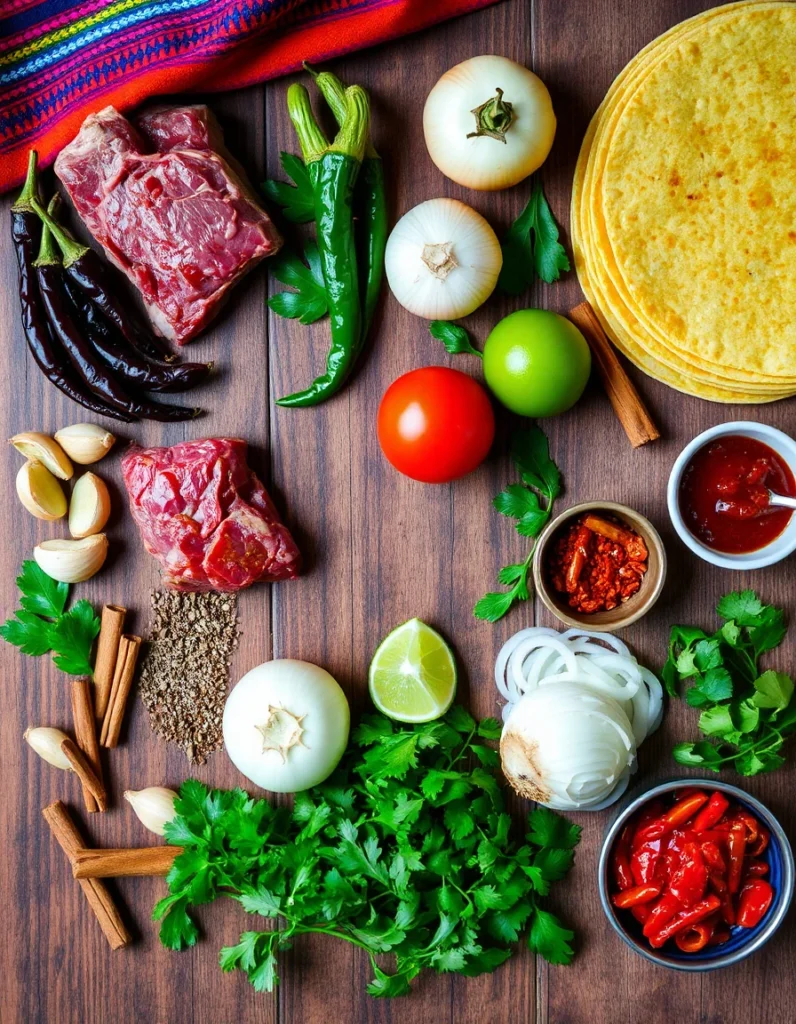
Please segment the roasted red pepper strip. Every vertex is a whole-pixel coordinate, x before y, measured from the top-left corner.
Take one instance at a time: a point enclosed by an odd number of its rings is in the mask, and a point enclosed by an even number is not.
[[[701,851],[706,864],[711,872],[716,871],[725,874],[727,869],[725,861],[719,848],[714,842],[710,841],[701,843]]]
[[[649,903],[660,894],[660,887],[655,885],[641,885],[617,894],[613,896],[612,900],[615,906],[622,909],[631,907],[638,904]]]
[[[675,943],[682,952],[691,953],[697,952],[705,947],[709,942],[712,937],[714,929],[712,925],[705,923],[698,923],[675,935]]]
[[[735,822],[742,822],[747,828],[746,842],[751,845],[758,837],[760,830],[759,822],[753,816],[744,811],[738,811],[734,816]]]
[[[731,937],[730,929],[722,925],[718,925],[714,930],[713,934],[710,939],[708,945],[713,946],[720,945],[728,941]]]
[[[747,851],[748,855],[755,857],[759,857],[769,845],[770,835],[767,830],[761,828],[758,837]]]
[[[715,828],[713,829],[704,831],[698,834],[698,839],[702,842],[709,842],[725,844],[727,842],[729,833],[729,827],[726,831]]]
[[[650,904],[639,904],[629,908],[631,914],[640,924],[645,924],[649,917],[651,912]]]
[[[702,832],[711,828],[718,823],[729,806],[729,802],[720,791],[715,791],[710,798],[707,804],[700,810],[691,827],[695,832]]]
[[[689,909],[681,912],[656,932],[649,937],[650,943],[653,948],[660,948],[669,939],[678,933],[702,921],[720,907],[720,899],[714,895],[710,895]]]
[[[668,889],[672,896],[685,908],[691,907],[703,898],[708,882],[708,870],[705,864],[700,847],[696,842],[684,842],[676,866],[670,873]]]
[[[612,871],[615,883],[622,892],[629,889],[635,885],[630,863],[630,845],[633,829],[632,825],[628,825],[624,829],[612,855]]]
[[[679,826],[685,824],[708,800],[707,793],[697,792],[674,805],[670,810],[638,832],[635,838],[643,842],[658,839],[668,834]]]
[[[738,925],[747,928],[755,927],[762,919],[769,908],[773,899],[773,889],[769,883],[759,878],[746,883],[740,892],[739,897],[737,920]]]
[[[729,892],[734,893],[739,891],[742,874],[744,858],[746,850],[746,827],[742,822],[733,826],[729,833],[728,842],[729,866],[727,880]]]
[[[661,927],[669,921],[678,913],[683,909],[676,899],[669,894],[662,896],[651,908],[649,917],[643,928],[643,934],[647,937],[659,931]]]
[[[769,865],[762,861],[746,859],[744,867],[744,877],[758,877],[768,875]]]

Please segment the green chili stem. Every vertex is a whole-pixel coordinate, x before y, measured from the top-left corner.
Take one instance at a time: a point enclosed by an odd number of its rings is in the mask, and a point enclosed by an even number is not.
[[[346,104],[346,115],[338,133],[328,151],[350,156],[360,164],[364,156],[370,125],[370,107],[368,95],[361,87],[356,85],[347,88],[345,92]]]
[[[34,211],[39,217],[43,224],[53,235],[62,253],[64,266],[69,267],[89,251],[87,246],[83,246],[70,236],[68,232],[55,221],[49,212],[45,211],[37,199],[33,198],[30,203]]]
[[[57,265],[61,263],[61,258],[56,248],[53,234],[45,222],[43,226],[39,251],[33,266],[42,266]],[[56,193],[52,198],[48,207],[48,214],[52,215],[59,205],[60,199]]]
[[[297,134],[305,163],[310,164],[320,159],[329,147],[329,143],[316,121],[312,109],[309,94],[306,88],[299,84],[293,84],[288,88],[287,98],[288,112]]]
[[[11,208],[13,212],[33,212],[32,202],[38,195],[37,164],[37,151],[31,150],[29,154],[28,168],[26,177],[22,191],[17,199]]]
[[[308,64],[304,63],[304,68],[313,78],[319,90],[323,95],[337,122],[338,126],[342,126],[346,116],[346,88],[340,79],[331,72],[318,72]],[[378,160],[379,156],[368,136],[364,157]]]

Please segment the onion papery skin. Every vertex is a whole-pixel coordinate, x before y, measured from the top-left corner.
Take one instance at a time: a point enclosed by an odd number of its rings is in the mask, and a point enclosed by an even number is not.
[[[530,70],[502,56],[485,55],[466,60],[447,71],[433,88],[424,106],[423,123],[426,145],[431,159],[445,176],[468,188],[491,191],[512,187],[535,171],[547,158],[555,136],[556,120],[549,92],[543,82]],[[485,135],[467,138],[477,127],[473,111],[495,95],[498,88],[503,90],[503,99],[511,104],[513,117],[503,141]]]
[[[496,286],[502,265],[502,251],[495,232],[483,217],[470,207],[457,200],[441,198],[419,204],[400,219],[389,237],[385,254],[385,269],[389,285],[397,301],[409,311],[427,319],[457,319],[468,315],[484,303]],[[425,246],[440,246],[450,244],[456,265],[443,280],[437,277],[422,260]]]

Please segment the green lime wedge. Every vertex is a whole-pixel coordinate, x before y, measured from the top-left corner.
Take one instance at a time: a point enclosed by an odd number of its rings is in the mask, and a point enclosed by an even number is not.
[[[372,700],[379,711],[395,720],[408,723],[422,723],[438,719],[448,710],[455,696],[457,672],[453,654],[444,639],[433,629],[415,617],[393,630],[383,641],[374,655],[369,672],[369,689]]]

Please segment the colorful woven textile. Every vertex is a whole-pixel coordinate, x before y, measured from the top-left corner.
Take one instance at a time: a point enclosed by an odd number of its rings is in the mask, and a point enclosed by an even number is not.
[[[178,92],[226,90],[246,86],[297,70],[303,60],[318,62],[419,30],[450,17],[486,6],[495,0],[115,0],[0,0],[0,193],[23,181],[27,150],[36,147],[42,167],[52,162],[60,149],[74,137],[87,114],[110,104],[125,112],[149,97]]]

